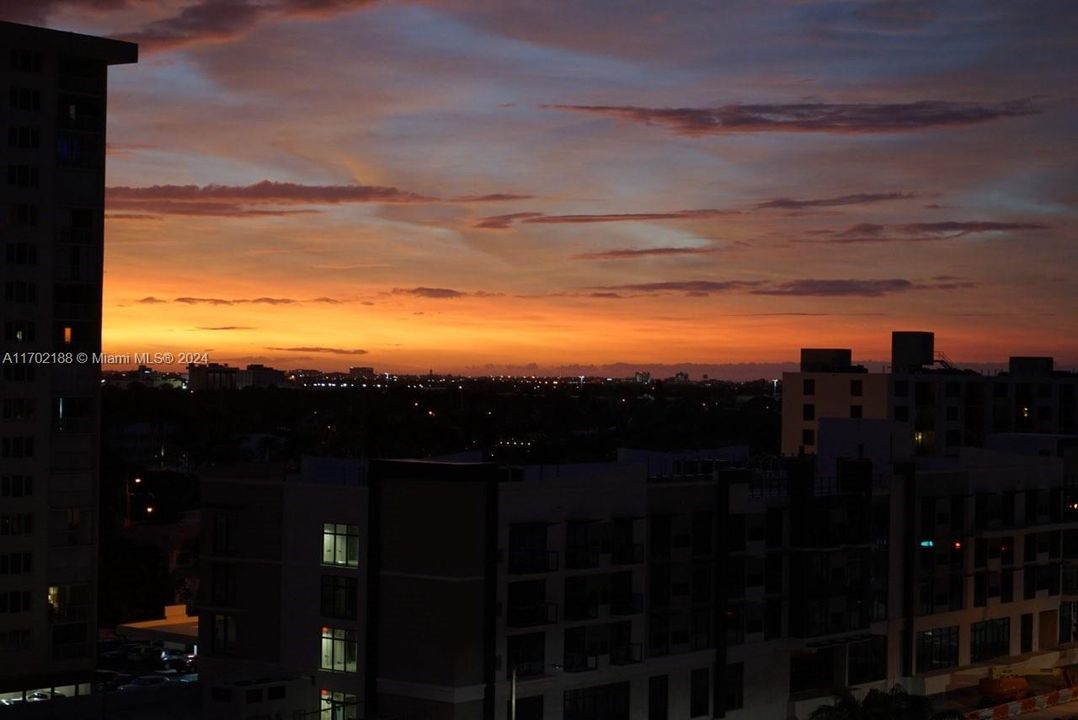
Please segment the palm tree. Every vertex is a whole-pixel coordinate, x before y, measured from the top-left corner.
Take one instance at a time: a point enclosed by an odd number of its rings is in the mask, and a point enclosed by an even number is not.
[[[832,705],[822,706],[814,710],[810,716],[810,720],[962,720],[963,714],[956,710],[945,710],[933,713],[933,701],[926,696],[909,694],[900,685],[896,685],[888,692],[872,689],[859,702],[849,690],[843,690],[835,695],[835,701]]]

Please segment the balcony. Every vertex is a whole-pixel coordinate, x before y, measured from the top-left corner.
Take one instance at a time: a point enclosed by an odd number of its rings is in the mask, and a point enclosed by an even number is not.
[[[558,619],[558,607],[556,603],[542,602],[532,604],[509,607],[507,613],[507,626],[514,628],[523,628],[556,623]]]
[[[598,668],[598,655],[584,652],[567,652],[564,657],[564,672],[575,673],[593,671]]]
[[[565,561],[566,569],[571,569],[573,570],[598,568],[600,559],[598,549],[591,547],[581,547],[570,547],[566,550]]]
[[[526,660],[514,663],[510,662],[506,670],[506,677],[511,678],[515,668],[517,679],[540,677],[544,674],[546,666],[545,660],[540,659],[536,660]]]
[[[579,621],[595,619],[599,617],[599,606],[597,601],[588,599],[583,600],[567,600],[565,607],[565,621]]]
[[[644,601],[643,594],[635,593],[624,597],[612,597],[610,610],[612,615],[627,615],[638,614],[643,612]]]
[[[643,654],[643,647],[641,643],[627,643],[612,648],[610,655],[610,664],[618,666],[636,664],[642,662]]]
[[[643,562],[644,558],[644,546],[640,543],[631,543],[622,545],[614,546],[612,553],[612,563],[619,565],[638,564]]]
[[[512,574],[532,574],[558,571],[558,552],[551,550],[516,550],[509,553],[508,572]]]

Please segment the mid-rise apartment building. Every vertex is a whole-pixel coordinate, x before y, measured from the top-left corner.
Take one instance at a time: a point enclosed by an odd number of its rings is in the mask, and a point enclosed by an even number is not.
[[[133,44],[0,22],[0,77],[2,110],[0,188],[0,242],[4,246],[0,280],[3,285],[0,404],[0,698],[19,698],[27,691],[56,689],[68,696],[87,692],[95,663],[99,410],[99,368],[92,356],[100,352],[107,71],[110,65],[137,62],[137,47]]]
[[[934,334],[928,332],[899,331],[892,333],[892,355],[890,367],[883,372],[867,372],[864,367],[852,365],[850,349],[802,349],[800,372],[783,374],[782,452],[786,455],[818,452],[818,422],[824,418],[887,419],[910,426],[917,455],[957,455],[961,447],[983,447],[990,435],[1004,433],[1075,434],[1078,430],[1078,373],[1057,371],[1051,357],[1011,356],[1007,370],[991,376],[955,367],[935,350]]]

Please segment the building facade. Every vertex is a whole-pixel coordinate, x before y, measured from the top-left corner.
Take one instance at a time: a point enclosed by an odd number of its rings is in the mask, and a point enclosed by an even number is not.
[[[100,372],[93,355],[100,352],[107,71],[109,65],[137,62],[137,47],[133,44],[0,22],[0,82],[3,86],[3,169],[0,177],[3,307],[0,439],[0,698],[18,698],[28,691],[54,689],[67,695],[87,692],[95,664],[99,409]]]

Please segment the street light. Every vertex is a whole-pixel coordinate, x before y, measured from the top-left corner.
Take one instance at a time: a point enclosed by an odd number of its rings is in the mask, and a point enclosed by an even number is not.
[[[523,662],[525,663],[519,663],[513,666],[511,674],[510,701],[510,716],[509,720],[516,720],[517,681],[517,674],[519,669],[526,666],[532,666],[534,663]],[[543,664],[542,667],[544,668],[548,667],[556,671],[562,670],[563,666],[559,664]]]

